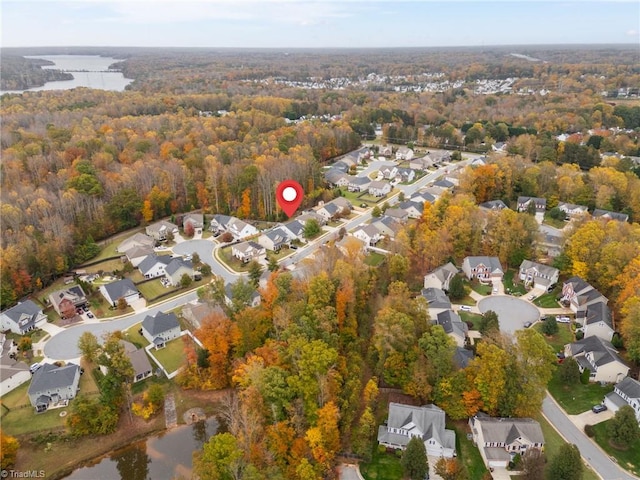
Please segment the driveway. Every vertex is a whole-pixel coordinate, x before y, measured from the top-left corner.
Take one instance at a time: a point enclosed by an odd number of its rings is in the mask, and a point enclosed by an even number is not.
[[[349,464],[342,464],[338,466],[338,475],[340,480],[364,480],[360,473],[357,465]]]
[[[548,394],[543,401],[542,412],[547,419],[564,438],[568,442],[576,445],[585,461],[600,475],[603,480],[637,480],[637,478],[623,470],[615,463],[577,427]]]
[[[538,308],[530,303],[515,297],[503,295],[485,297],[477,304],[481,314],[491,310],[497,313],[501,331],[512,334],[516,331],[523,329],[526,322],[534,323],[541,317]]]
[[[588,410],[578,415],[569,415],[569,417],[574,424],[579,428],[583,429],[585,425],[594,425],[613,418],[614,414],[611,410],[607,410],[603,412],[599,413],[594,413],[592,410]]]

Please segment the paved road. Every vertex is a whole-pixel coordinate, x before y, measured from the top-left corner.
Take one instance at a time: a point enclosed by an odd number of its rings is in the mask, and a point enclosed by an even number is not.
[[[541,317],[537,307],[517,297],[513,297],[505,295],[495,295],[484,298],[478,303],[478,307],[481,313],[491,310],[498,314],[500,330],[507,333],[512,334],[516,331],[523,329],[526,322],[534,323]]]
[[[637,480],[637,478],[623,470],[615,463],[581,431],[577,428],[555,402],[547,395],[543,401],[542,410],[545,416],[549,421],[562,435],[568,442],[577,445],[584,460],[605,480]]]
[[[210,240],[201,240],[187,240],[176,245],[172,249],[175,254],[182,255],[186,255],[196,253],[200,256],[201,261],[210,265],[214,274],[223,277],[225,284],[237,282],[241,275],[231,271],[221,265],[213,256],[213,252],[217,245]]]
[[[79,358],[81,354],[77,347],[78,340],[82,334],[86,331],[90,332],[100,339],[104,333],[119,330],[124,330],[137,323],[142,321],[147,315],[154,315],[160,311],[167,311],[182,305],[197,298],[197,293],[193,291],[149,308],[148,310],[119,319],[97,323],[86,324],[70,327],[55,335],[44,345],[44,353],[47,358],[53,360],[69,360]]]
[[[338,466],[339,480],[362,480],[363,477],[359,474],[359,471],[356,465],[347,464],[343,464]]]

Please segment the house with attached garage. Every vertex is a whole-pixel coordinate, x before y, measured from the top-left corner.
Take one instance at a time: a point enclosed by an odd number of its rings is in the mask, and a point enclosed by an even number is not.
[[[195,275],[192,262],[191,261],[187,261],[181,258],[173,258],[170,263],[166,267],[164,276],[167,280],[172,286],[176,286],[180,284],[183,275],[187,275],[193,279]]]
[[[399,177],[401,182],[407,183],[411,183],[415,179],[416,173],[413,169],[407,168],[398,168],[396,177]]]
[[[400,223],[406,223],[408,219],[408,213],[404,210],[400,208],[389,208],[384,211],[383,216],[390,218]]]
[[[480,280],[503,280],[504,272],[498,257],[480,256],[468,256],[463,261],[462,266],[462,270],[469,280],[476,278]]]
[[[326,225],[327,221],[323,216],[318,214],[314,211],[310,211],[305,213],[303,213],[295,219],[304,226],[306,226],[306,223],[310,220],[315,220],[320,227]]]
[[[228,216],[226,215],[216,214],[211,221],[210,230],[215,233],[221,233],[228,232],[232,234],[235,240],[246,238],[257,234],[258,230],[253,226],[235,217]]]
[[[226,318],[226,315],[220,306],[208,302],[192,301],[183,306],[182,313],[183,318],[190,322],[191,325],[196,329],[201,327],[202,323],[208,316],[215,315],[219,315]]]
[[[29,299],[4,311],[0,315],[0,323],[2,331],[9,330],[16,334],[23,335],[28,332],[39,328],[47,322],[47,317],[43,312],[42,308]]]
[[[178,319],[174,313],[168,313],[158,312],[155,316],[147,315],[141,325],[141,332],[145,339],[154,345],[155,349],[164,348],[166,343],[180,336],[180,327]]]
[[[284,224],[279,227],[287,236],[291,241],[297,240],[302,242],[306,242],[304,235],[304,225],[297,220],[293,220]]]
[[[349,185],[350,180],[354,178],[340,170],[332,168],[333,169],[328,170],[324,175],[325,180],[331,185],[337,187],[345,187]]]
[[[369,194],[375,197],[382,197],[389,194],[392,189],[391,185],[387,182],[379,181],[373,181],[369,184],[368,191]]]
[[[146,234],[154,239],[155,241],[160,242],[167,240],[168,235],[171,234],[176,235],[179,231],[178,226],[172,223],[165,220],[163,220],[147,226],[145,230]]]
[[[120,243],[116,248],[116,251],[120,253],[124,253],[131,248],[141,246],[153,247],[156,241],[151,237],[142,233],[136,233],[136,234]]]
[[[409,200],[414,202],[418,202],[423,204],[426,202],[433,204],[438,199],[434,195],[428,192],[424,191],[422,191],[415,193]]]
[[[482,459],[488,469],[499,468],[505,468],[517,453],[522,456],[529,449],[533,448],[542,450],[545,442],[541,427],[537,421],[529,418],[494,418],[480,414],[469,419],[469,424],[472,434],[473,441],[480,451]]]
[[[87,299],[85,293],[80,285],[73,285],[61,290],[54,292],[49,295],[49,301],[56,312],[63,318],[70,318],[75,316],[77,308],[87,305]]]
[[[582,321],[584,336],[586,338],[594,335],[604,340],[611,341],[614,333],[613,322],[613,315],[611,310],[605,302],[600,301],[590,305],[587,307],[586,314],[582,319],[578,319],[578,322]]]
[[[517,200],[517,212],[527,212],[531,208],[534,210],[535,218],[538,223],[542,223],[546,209],[546,198],[532,197],[520,196]]]
[[[608,299],[588,283],[579,277],[574,276],[563,283],[561,302],[568,305],[571,310],[576,314],[577,319],[581,319],[585,316],[588,306],[600,302],[608,303]]]
[[[28,396],[31,404],[39,414],[50,408],[57,408],[66,407],[71,399],[75,398],[79,390],[79,385],[81,370],[79,366],[73,363],[69,363],[60,367],[53,364],[44,364],[34,372],[28,391]]]
[[[258,243],[251,241],[238,243],[232,246],[231,251],[232,256],[244,263],[247,263],[253,260],[257,260],[264,259],[266,255],[266,251],[264,247]]]
[[[164,255],[158,256],[154,254],[150,254],[138,265],[138,269],[144,277],[148,279],[162,276],[165,274],[165,270],[168,264],[172,261],[172,257],[168,255]]]
[[[379,427],[377,439],[379,444],[388,448],[404,450],[410,439],[416,437],[423,441],[428,456],[451,458],[456,455],[455,444],[455,432],[445,428],[445,412],[435,405],[431,404],[418,407],[392,402],[389,405],[389,413],[385,424]]]
[[[434,325],[440,325],[444,330],[456,343],[457,347],[464,347],[468,334],[468,327],[466,323],[462,321],[459,315],[452,310],[446,310],[437,314],[436,318],[433,322]]]
[[[492,200],[480,204],[479,207],[485,210],[494,211],[500,211],[504,209],[508,209],[508,206],[501,200]]]
[[[421,157],[410,160],[409,164],[409,168],[416,170],[424,171],[433,166],[434,162],[429,156],[424,156],[426,157]]]
[[[0,333],[0,397],[32,379],[29,367],[25,362],[15,360],[16,356],[17,347],[12,340],[7,340],[4,334]]]
[[[359,192],[366,191],[371,181],[368,177],[364,176],[359,176],[355,177],[350,177],[348,185],[348,191],[353,192]]]
[[[566,216],[570,218],[575,218],[579,217],[588,213],[588,208],[585,206],[563,202],[558,203],[558,208],[565,213]]]
[[[627,214],[615,212],[599,209],[595,209],[592,214],[594,218],[603,218],[609,220],[614,220],[622,222],[628,222],[630,216]]]
[[[458,269],[450,262],[442,266],[441,266],[426,274],[424,278],[424,288],[434,288],[448,291],[449,287],[449,283],[454,276],[458,274]]]
[[[525,286],[547,291],[551,288],[558,282],[559,274],[559,269],[550,266],[527,260],[523,260],[520,266],[519,273],[519,277]]]
[[[370,224],[374,226],[380,231],[380,233],[391,240],[394,240],[399,231],[402,229],[402,225],[394,219],[390,217],[383,217]]]
[[[640,423],[640,382],[630,377],[626,377],[614,386],[614,390],[606,395],[605,395],[603,404],[608,407],[608,409],[615,413],[623,406],[628,405],[634,410],[637,421]]]
[[[150,255],[154,255],[154,249],[150,246],[137,246],[131,248],[126,251],[125,255],[128,261],[131,263],[133,267],[139,267],[140,263],[146,258]]]
[[[395,158],[397,159],[395,160],[409,160],[413,159],[414,155],[414,151],[406,146],[402,146],[397,149]]]
[[[409,218],[417,219],[422,217],[424,209],[424,204],[425,203],[411,200],[407,200],[398,204],[398,208],[406,211]]]
[[[368,224],[370,225],[361,225],[355,229],[352,233],[354,237],[362,241],[369,246],[373,246],[384,237],[382,234],[374,225]]]
[[[129,359],[134,372],[132,379],[133,383],[143,380],[152,375],[153,369],[144,349],[139,349],[130,342],[123,340],[119,341],[123,345],[125,354]]]
[[[580,371],[589,370],[590,374],[589,382],[600,382],[615,383],[621,380],[628,375],[629,368],[619,356],[617,351],[609,341],[604,340],[597,336],[590,336],[569,344],[565,345],[565,357],[573,357],[578,364]]]
[[[388,166],[384,166],[380,168],[379,172],[384,178],[385,179],[390,180],[394,178],[395,178],[398,173],[398,169],[395,165],[392,165]]]
[[[424,297],[428,304],[429,312],[431,318],[435,318],[440,313],[444,311],[451,310],[452,306],[450,300],[443,290],[436,288],[425,288],[421,290],[421,296]]]
[[[276,228],[276,229],[265,232],[258,237],[258,244],[265,249],[275,252],[277,252],[285,246],[289,246],[291,241],[288,236],[286,232],[280,228]]]
[[[136,287],[130,279],[123,279],[118,281],[103,285],[98,288],[105,299],[110,305],[115,307],[120,298],[123,298],[129,306],[136,300],[140,299],[140,293]]]
[[[183,229],[186,229],[189,224],[194,230],[197,234],[204,226],[204,215],[201,213],[187,213],[183,218]]]

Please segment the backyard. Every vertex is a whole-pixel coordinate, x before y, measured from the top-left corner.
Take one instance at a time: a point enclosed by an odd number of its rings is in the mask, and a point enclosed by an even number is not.
[[[182,338],[177,338],[167,343],[164,348],[157,350],[151,350],[151,354],[157,359],[169,375],[170,374],[179,369],[183,364],[185,360],[184,345]]]
[[[543,334],[542,331],[543,322],[539,322],[534,325],[534,327],[537,331],[542,334],[549,345],[553,348],[554,352],[564,351],[564,347],[565,345],[574,341],[574,337],[571,328],[570,324],[562,323],[558,323],[558,331],[556,334],[549,336]]]
[[[613,385],[602,386],[598,383],[566,385],[560,378],[559,371],[556,369],[548,385],[548,390],[554,398],[567,413],[571,415],[578,414],[588,410],[593,406],[602,402],[605,395],[613,390]]]
[[[171,286],[167,288],[162,285],[160,277],[151,281],[143,283],[137,285],[138,290],[140,291],[143,296],[148,302],[154,299],[163,294],[179,290],[179,287],[175,287]]]
[[[385,255],[375,252],[370,252],[364,259],[364,263],[372,267],[376,267],[380,265],[386,259]]]
[[[622,449],[614,446],[610,443],[608,431],[608,427],[610,420],[592,426],[595,432],[595,441],[605,452],[616,459],[620,466],[628,470],[636,476],[640,475],[640,439],[636,440]]]
[[[60,428],[65,426],[65,418],[59,414],[67,409],[52,409],[40,414],[36,414],[34,409],[31,405],[27,393],[30,382],[26,383],[17,388],[5,395],[0,400],[2,404],[0,418],[3,431],[11,435],[19,435],[55,429]]]
[[[518,273],[514,270],[510,269],[504,274],[503,281],[506,293],[524,295],[527,291],[523,284],[517,280],[514,284],[514,276]]]
[[[453,428],[456,433],[456,444],[457,458],[465,465],[468,475],[468,480],[479,480],[483,479],[487,471],[479,451],[472,441],[467,438],[468,426],[467,421],[459,420],[447,425],[447,428]]]
[[[373,453],[371,461],[368,463],[360,463],[360,472],[366,480],[401,480],[403,477],[403,471],[400,459],[395,453],[389,453],[385,451],[381,452],[378,449],[377,443],[373,448]]]

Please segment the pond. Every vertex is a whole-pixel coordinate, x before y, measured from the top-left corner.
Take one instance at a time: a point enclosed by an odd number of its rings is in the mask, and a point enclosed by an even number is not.
[[[89,479],[98,480],[169,480],[175,478],[191,478],[193,452],[201,449],[211,436],[218,432],[219,422],[214,418],[188,425],[184,425],[145,440],[134,443],[99,459],[92,465],[75,470],[67,479],[72,480],[85,480]]]

